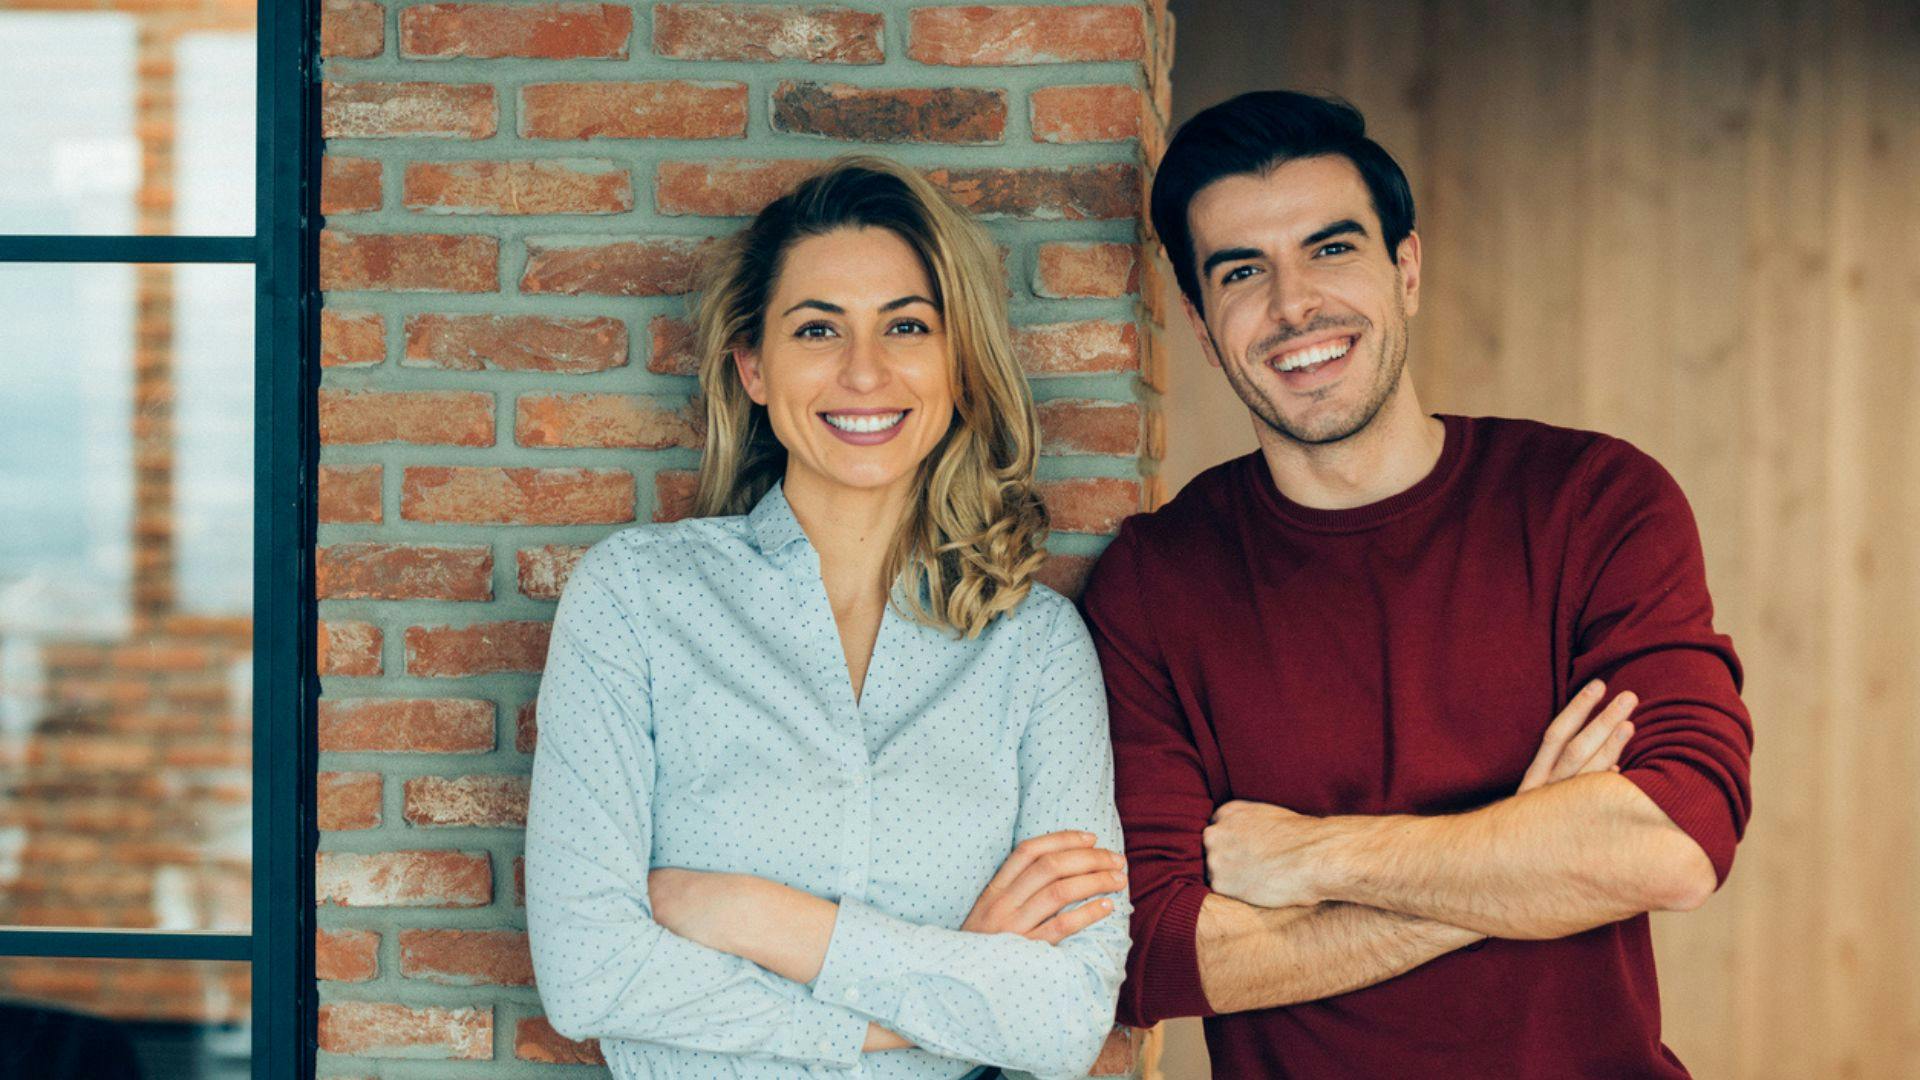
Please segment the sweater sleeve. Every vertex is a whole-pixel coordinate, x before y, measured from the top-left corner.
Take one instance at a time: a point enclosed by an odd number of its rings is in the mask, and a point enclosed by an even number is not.
[[[1602,439],[1586,456],[1570,554],[1574,604],[1571,688],[1599,677],[1613,694],[1632,690],[1639,698],[1634,735],[1621,756],[1621,773],[1641,789],[1707,853],[1719,881],[1724,882],[1750,813],[1751,719],[1738,694],[1743,673],[1730,639],[1714,631],[1702,549],[1691,509],[1675,481],[1656,461],[1620,440]]]
[[[1121,1022],[1144,1027],[1169,1017],[1214,1015],[1201,986],[1195,934],[1201,907],[1208,893],[1202,835],[1216,807],[1196,740],[1154,635],[1141,585],[1143,565],[1136,526],[1127,525],[1107,549],[1090,578],[1082,603],[1104,673],[1115,762],[1116,798],[1126,841],[1133,905],[1133,945],[1118,1007]]]

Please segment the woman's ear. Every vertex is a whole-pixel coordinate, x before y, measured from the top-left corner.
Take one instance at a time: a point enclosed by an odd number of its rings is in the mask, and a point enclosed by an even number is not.
[[[764,406],[767,402],[759,355],[756,350],[738,346],[732,349],[732,356],[742,384],[749,398],[755,403]]]

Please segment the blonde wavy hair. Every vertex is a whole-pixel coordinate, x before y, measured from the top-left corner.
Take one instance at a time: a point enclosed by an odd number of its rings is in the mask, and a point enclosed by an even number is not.
[[[765,408],[749,399],[732,358],[735,348],[759,348],[767,309],[787,251],[800,240],[844,228],[888,228],[914,249],[929,273],[946,326],[955,402],[954,423],[917,469],[908,515],[892,544],[883,570],[897,610],[907,617],[971,637],[1024,599],[1046,554],[1047,515],[1033,483],[1040,435],[1030,391],[1013,353],[1007,325],[1003,271],[997,249],[971,217],[917,172],[882,157],[853,156],[837,159],[762,210],[752,222],[714,251],[703,280],[697,311],[696,346],[708,425],[693,513],[699,517],[748,512],[784,473],[788,454],[775,437]]]

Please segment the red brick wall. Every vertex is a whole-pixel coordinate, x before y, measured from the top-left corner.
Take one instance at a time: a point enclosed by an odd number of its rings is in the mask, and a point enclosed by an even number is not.
[[[1159,316],[1153,261],[1142,256],[1144,166],[1164,139],[1171,24],[1160,2],[939,7],[899,0],[862,0],[856,7],[733,3],[393,3],[329,0],[324,9],[323,349],[320,592],[322,669],[319,892],[322,1074],[366,1074],[393,1057],[492,1061],[488,1075],[539,1074],[537,1063],[597,1063],[597,1050],[560,1040],[543,1021],[527,958],[519,851],[536,726],[533,707],[553,604],[579,552],[614,528],[684,514],[703,436],[686,347],[685,296],[705,240],[728,232],[821,159],[856,149],[888,153],[919,167],[984,219],[1007,253],[1012,312],[1045,427],[1044,482],[1057,527],[1048,579],[1071,592],[1121,516],[1157,499]],[[1131,1069],[1132,1048],[1121,1038],[1102,1068]]]

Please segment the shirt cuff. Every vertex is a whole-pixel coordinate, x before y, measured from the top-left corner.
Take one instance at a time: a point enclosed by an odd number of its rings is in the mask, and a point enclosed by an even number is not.
[[[895,973],[890,969],[901,959],[912,955],[910,935],[915,927],[856,900],[841,898],[822,969],[812,984],[814,1000],[853,1009],[884,1019],[883,986]]]
[[[834,1068],[851,1069],[861,1063],[869,1021],[866,1016],[808,997],[794,1000],[792,1013],[784,1029],[778,1056],[792,1060],[823,1064]]]
[[[1638,786],[1672,822],[1697,843],[1708,856],[1716,876],[1716,884],[1725,884],[1740,836],[1740,830],[1724,790],[1705,773],[1681,761],[1661,760],[1623,770],[1623,775]]]

